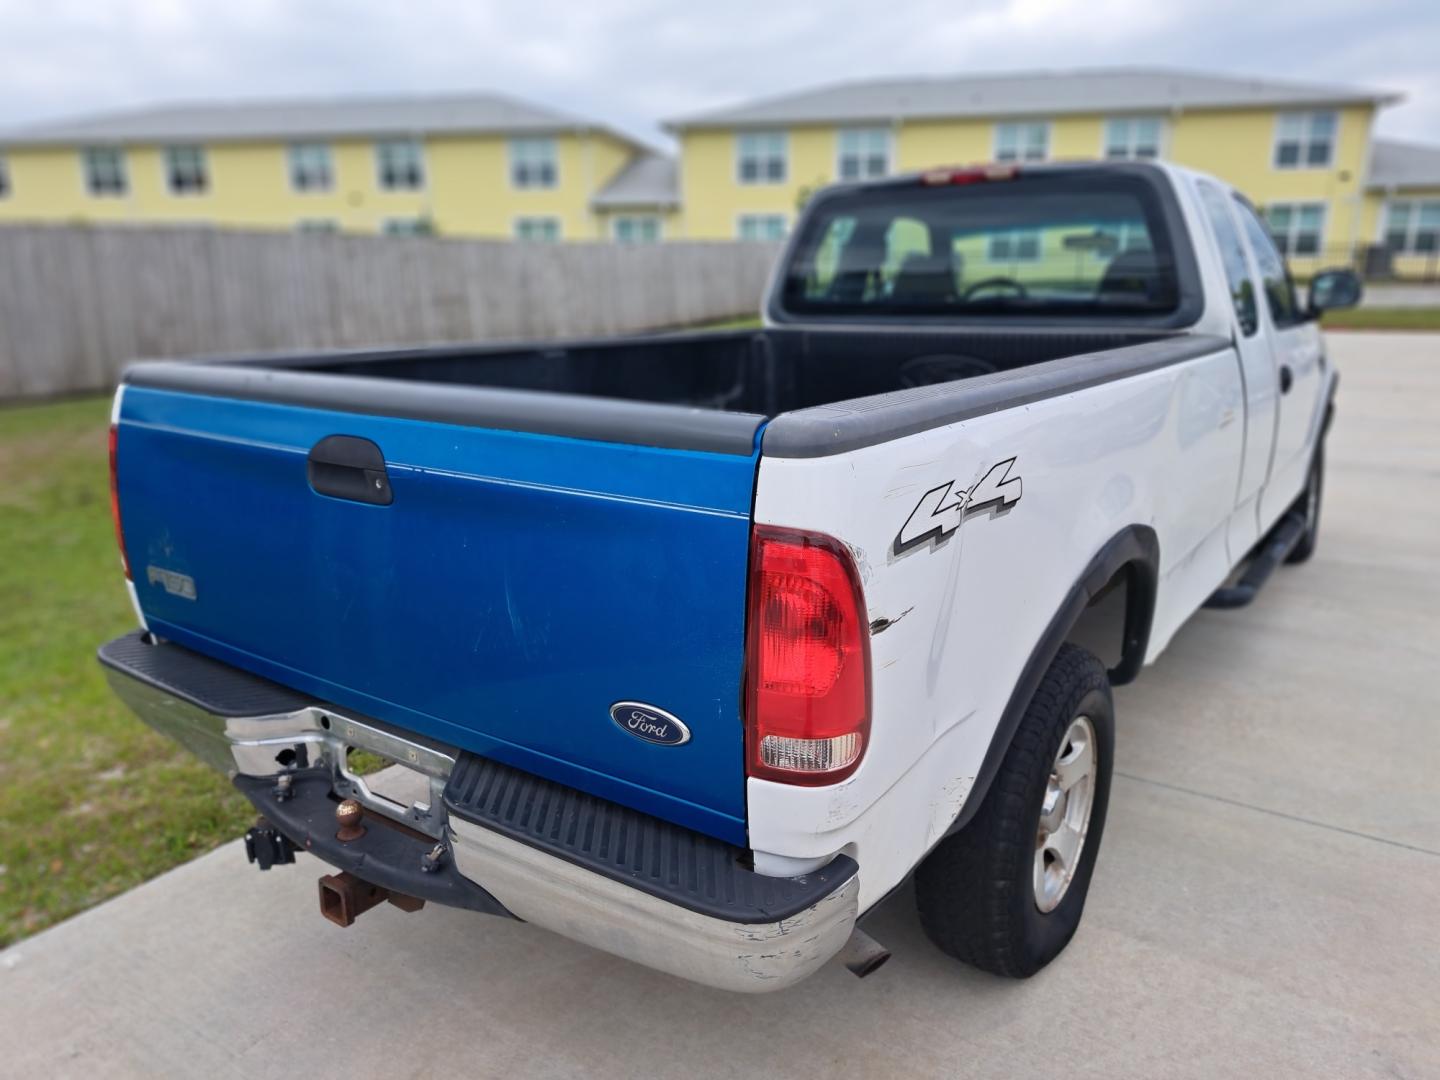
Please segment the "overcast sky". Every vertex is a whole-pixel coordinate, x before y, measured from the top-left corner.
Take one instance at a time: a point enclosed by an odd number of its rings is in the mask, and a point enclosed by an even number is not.
[[[866,77],[1131,64],[1180,66],[1218,72],[1370,86],[1402,92],[1408,100],[1381,113],[1379,132],[1440,144],[1440,1],[1426,0],[1073,0],[918,0],[811,3],[777,0],[666,3],[646,0],[193,0],[0,0],[0,126],[166,101],[266,96],[413,93],[495,89],[609,122],[652,141],[662,140],[656,125],[661,118],[824,82]]]

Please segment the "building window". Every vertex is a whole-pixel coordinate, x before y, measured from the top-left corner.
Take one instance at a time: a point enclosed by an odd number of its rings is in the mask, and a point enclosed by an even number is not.
[[[988,261],[1012,263],[1040,261],[1042,250],[1040,234],[1034,231],[1012,231],[992,235],[988,241],[987,255]]]
[[[561,227],[559,219],[552,217],[522,217],[515,220],[514,229],[515,237],[518,241],[552,243],[560,240]]]
[[[296,222],[295,226],[296,232],[310,234],[336,234],[339,230],[338,222],[333,219],[323,218],[305,218]]]
[[[1103,156],[1109,160],[1142,160],[1159,158],[1161,151],[1162,121],[1155,117],[1116,118],[1105,121]]]
[[[737,140],[737,177],[741,184],[764,184],[783,183],[787,176],[787,135],[782,132],[752,132],[741,134]]]
[[[553,138],[517,138],[510,140],[509,149],[511,180],[515,188],[554,188],[558,182],[557,147]]]
[[[425,217],[396,217],[384,219],[380,229],[385,236],[426,236],[433,235],[434,230],[431,221]]]
[[[82,150],[82,163],[87,193],[93,196],[122,196],[126,194],[128,185],[123,154],[118,148],[106,147],[93,147]]]
[[[193,195],[205,193],[208,188],[208,175],[204,147],[192,146],[172,146],[165,149],[167,185],[170,192],[177,195]]]
[[[4,198],[10,195],[12,190],[7,159],[2,155],[0,155],[0,198]]]
[[[1043,161],[1048,157],[1050,128],[1048,122],[1022,122],[1018,123],[1000,123],[995,126],[995,160],[999,162],[1028,161]]]
[[[615,217],[613,224],[613,235],[616,241],[623,243],[654,243],[660,239],[661,229],[660,219],[653,215],[627,215]]]
[[[891,166],[891,131],[885,128],[842,129],[838,137],[838,158],[837,173],[841,180],[862,180],[883,177],[889,173]]]
[[[378,142],[376,148],[378,178],[381,189],[389,191],[422,189],[424,183],[421,144],[414,139],[399,139]]]
[[[1336,112],[1331,111],[1284,113],[1277,117],[1273,162],[1275,167],[1283,169],[1328,167],[1332,163],[1337,126]]]
[[[289,146],[289,164],[291,184],[296,192],[317,192],[330,190],[333,185],[333,176],[330,147],[321,143],[297,143]]]
[[[1387,248],[1396,253],[1433,254],[1440,250],[1440,201],[1391,201],[1386,204],[1384,224],[1384,241]]]
[[[738,218],[737,235],[740,240],[769,242],[780,241],[785,237],[787,230],[787,220],[783,214],[743,214]]]
[[[1265,208],[1265,219],[1274,240],[1281,253],[1286,256],[1305,256],[1318,254],[1322,248],[1325,205],[1320,203],[1296,204],[1276,203]]]

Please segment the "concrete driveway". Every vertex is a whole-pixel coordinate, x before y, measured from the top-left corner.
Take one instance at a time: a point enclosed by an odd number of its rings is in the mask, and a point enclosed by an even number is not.
[[[884,904],[867,928],[895,952],[890,964],[863,982],[833,964],[791,992],[751,998],[716,993],[628,964],[527,926],[438,908],[407,916],[386,906],[344,931],[318,917],[315,860],[260,875],[234,843],[0,954],[0,1074],[18,1076],[505,1076],[1204,1076],[1440,1077],[1440,408],[1440,336],[1333,334],[1332,352],[1343,372],[1319,552],[1308,566],[1283,569],[1249,610],[1199,613],[1138,683],[1119,692],[1118,770],[1104,845],[1084,922],[1068,953],[1038,977],[1020,984],[980,974],[942,957],[920,935],[908,893]]]

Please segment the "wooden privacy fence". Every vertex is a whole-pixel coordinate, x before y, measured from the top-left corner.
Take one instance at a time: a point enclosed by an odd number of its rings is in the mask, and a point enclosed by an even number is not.
[[[501,241],[242,232],[185,227],[89,227],[0,226],[0,399],[107,388],[133,359],[267,350],[356,347],[606,334],[691,324],[756,312],[777,248],[774,244],[714,242],[524,244]]]

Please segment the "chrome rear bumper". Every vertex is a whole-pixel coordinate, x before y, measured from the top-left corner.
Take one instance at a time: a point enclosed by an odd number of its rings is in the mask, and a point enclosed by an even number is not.
[[[253,696],[259,707],[282,706],[281,711],[231,715],[217,705],[213,684],[202,694],[188,694],[184,682],[185,658],[192,657],[213,674],[218,663],[168,644],[147,647],[179,651],[164,680],[138,663],[133,635],[126,648],[100,654],[106,677],[118,696],[145,722],[232,779],[266,777],[328,769],[334,796],[356,798],[370,809],[447,844],[456,870],[516,917],[617,956],[703,984],[732,991],[763,992],[789,987],[812,973],[838,953],[852,934],[858,912],[858,870],[842,856],[823,894],[805,908],[776,917],[759,907],[723,917],[675,902],[613,874],[604,873],[447,810],[445,791],[459,753],[376,721],[347,714],[277,687],[280,697]],[[379,790],[384,772],[367,780],[348,769],[349,748],[373,751],[422,777],[429,797],[398,801]],[[284,822],[265,801],[274,785],[238,784],[262,813]],[[222,674],[254,679],[228,667]]]

